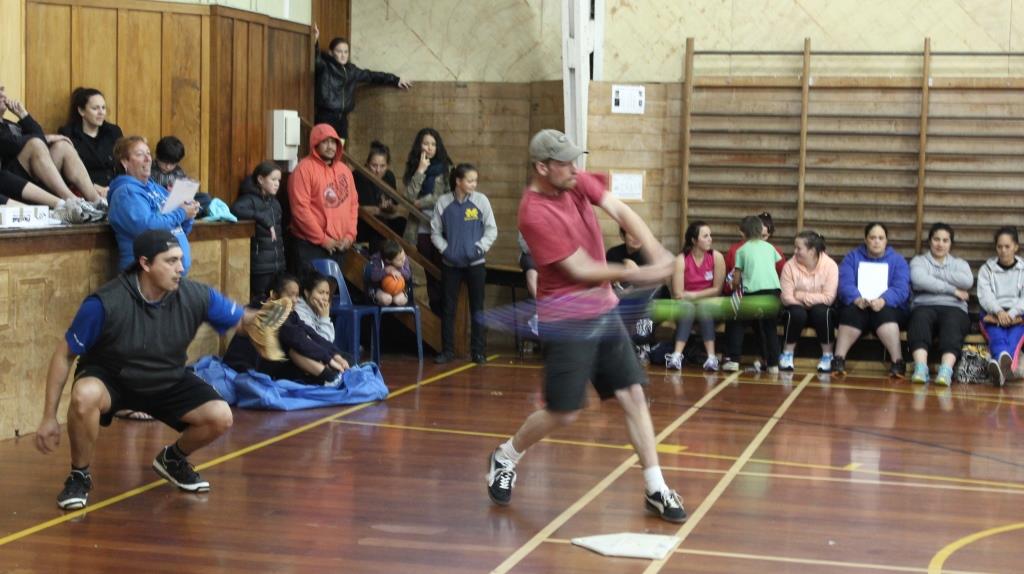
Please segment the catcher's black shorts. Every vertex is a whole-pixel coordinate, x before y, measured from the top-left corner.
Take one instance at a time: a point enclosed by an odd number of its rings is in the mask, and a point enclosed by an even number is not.
[[[95,377],[103,383],[111,397],[111,408],[106,412],[101,414],[101,426],[110,426],[114,413],[120,410],[128,409],[147,413],[180,432],[186,429],[189,425],[181,420],[181,417],[209,401],[224,400],[214,388],[188,369],[180,381],[162,390],[140,392],[132,382],[124,379],[99,366],[93,365],[80,366],[75,372],[75,383],[86,377]]]

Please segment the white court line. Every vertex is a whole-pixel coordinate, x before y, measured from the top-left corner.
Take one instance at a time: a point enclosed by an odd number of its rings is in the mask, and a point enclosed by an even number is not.
[[[679,540],[672,549],[674,552],[700,522],[724,491],[731,483],[771,432],[789,408],[814,377],[814,374],[807,374],[801,382],[787,397],[765,424],[757,435],[701,504],[676,534]],[[644,574],[656,574],[667,562],[668,558],[654,561],[645,569]]]
[[[508,572],[577,513],[599,495],[618,478],[639,461],[637,455],[633,454],[591,489],[542,529],[533,537],[493,570],[491,574],[503,574]],[[738,372],[731,375],[717,385],[684,413],[655,437],[655,442],[659,443],[672,433],[687,420],[700,411],[702,407],[724,389],[731,385],[739,376]]]

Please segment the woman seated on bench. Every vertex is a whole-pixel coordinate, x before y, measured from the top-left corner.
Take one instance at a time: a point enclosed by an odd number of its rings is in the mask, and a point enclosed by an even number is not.
[[[841,375],[846,373],[845,357],[848,351],[865,330],[873,331],[888,352],[892,360],[889,375],[905,379],[906,363],[903,358],[900,337],[900,324],[906,320],[910,296],[910,285],[909,268],[905,259],[887,244],[888,229],[882,222],[871,222],[864,229],[864,243],[846,255],[839,268],[838,298],[842,306],[839,312],[839,326],[832,372]]]
[[[967,262],[952,255],[950,251],[954,243],[954,230],[946,223],[936,223],[931,226],[928,236],[929,251],[913,258],[910,265],[912,290],[914,295],[907,336],[914,363],[912,382],[923,384],[929,382],[928,352],[934,336],[938,334],[938,349],[941,356],[934,383],[947,386],[951,383],[954,367],[970,324],[968,313],[969,290],[973,284],[973,274]]]
[[[708,358],[703,365],[703,369],[709,371],[719,371],[719,363],[715,349],[715,326],[713,318],[699,315],[694,304],[697,300],[720,296],[725,278],[725,260],[722,253],[712,249],[712,238],[710,225],[702,221],[694,221],[687,227],[683,251],[676,257],[675,268],[671,281],[672,297],[686,304],[691,313],[681,315],[677,322],[673,352],[665,356],[666,369],[681,370],[683,365],[683,352],[690,335],[694,320],[699,321],[701,334]]]
[[[989,367],[990,378],[997,386],[1002,386],[1007,380],[1021,378],[1019,357],[1024,338],[1024,261],[1017,254],[1019,250],[1019,237],[1016,228],[1008,226],[997,230],[994,237],[997,256],[989,259],[979,270],[977,292],[980,306],[982,310],[980,324],[982,333],[988,341],[992,358]]]
[[[799,233],[794,240],[794,256],[786,262],[780,278],[781,290],[780,298],[784,307],[785,343],[779,362],[780,370],[794,370],[794,350],[804,327],[809,321],[823,350],[816,370],[825,373],[831,372],[833,357],[833,333],[835,326],[835,312],[831,306],[836,299],[839,273],[837,263],[825,253],[826,247],[824,237],[812,230],[806,230]]]

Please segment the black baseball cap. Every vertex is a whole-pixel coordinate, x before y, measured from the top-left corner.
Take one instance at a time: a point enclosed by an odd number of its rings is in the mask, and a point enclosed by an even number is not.
[[[150,229],[137,236],[133,242],[133,250],[134,262],[130,270],[137,270],[141,269],[139,262],[140,258],[145,258],[150,261],[159,254],[169,250],[174,247],[181,247],[178,239],[169,231],[165,229]]]

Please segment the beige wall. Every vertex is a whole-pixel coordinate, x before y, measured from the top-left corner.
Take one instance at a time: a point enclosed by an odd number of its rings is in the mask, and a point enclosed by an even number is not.
[[[697,50],[802,50],[804,37],[812,38],[812,50],[875,51],[921,51],[926,36],[932,39],[932,51],[1022,51],[1024,47],[1024,0],[965,1],[961,0],[692,0],[684,3],[676,0],[606,0],[604,79],[609,81],[664,82],[681,80],[686,37],[694,37]],[[814,57],[811,74],[912,75],[921,73],[921,58],[891,57],[880,58]],[[715,75],[792,75],[800,73],[800,59],[779,57],[759,59],[748,57],[720,58],[698,57],[694,67],[696,74]],[[933,60],[933,76],[996,76],[1019,75],[1024,71],[1022,59],[940,57]]]
[[[414,81],[517,82],[561,79],[561,4],[559,0],[501,0],[464,2],[460,0],[436,0],[428,2],[408,0],[352,0],[352,59],[360,67],[391,72]]]
[[[21,100],[24,96],[24,13],[23,0],[0,0],[0,14],[5,15],[0,21],[0,84],[5,85],[7,94]]]

